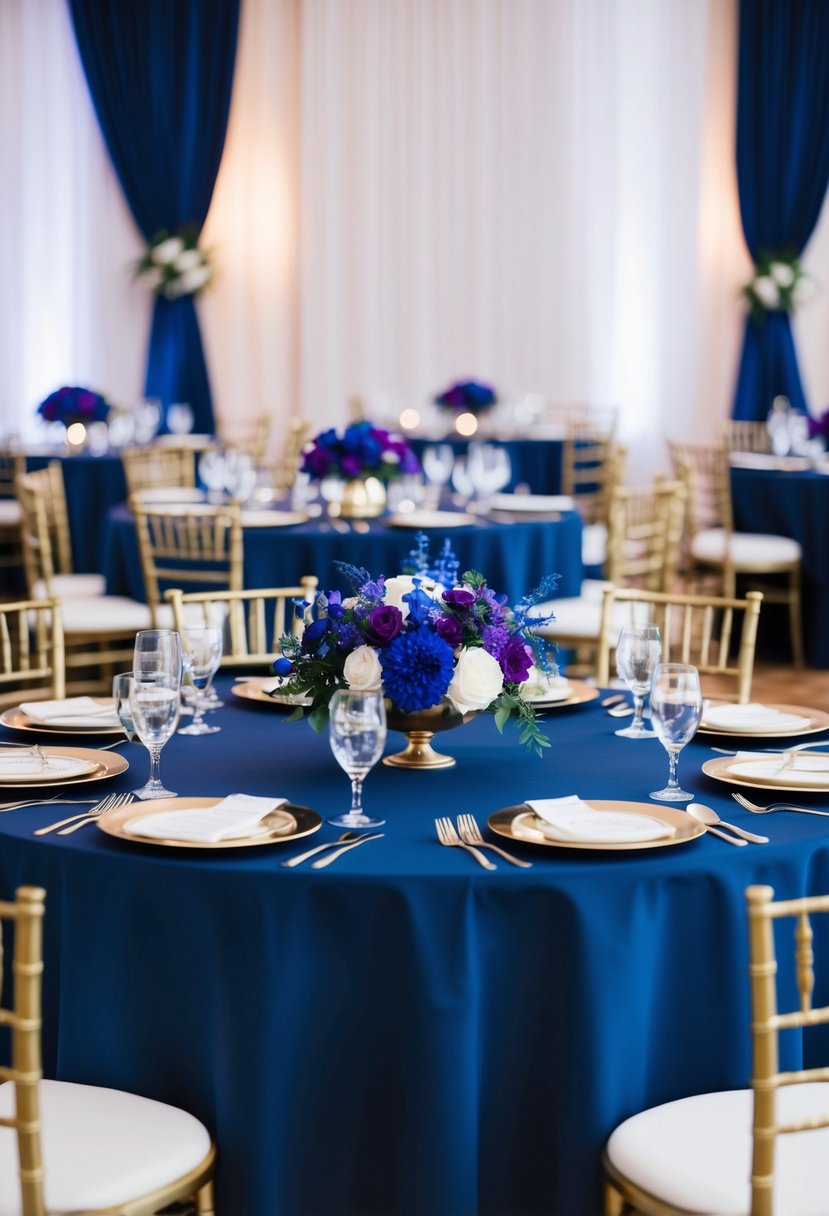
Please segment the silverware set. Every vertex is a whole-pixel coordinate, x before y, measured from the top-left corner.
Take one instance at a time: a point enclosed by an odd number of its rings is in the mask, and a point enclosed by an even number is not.
[[[440,844],[449,847],[458,847],[470,853],[482,867],[488,870],[494,870],[498,867],[481,851],[485,849],[493,852],[517,867],[530,868],[533,864],[516,857],[500,847],[485,841],[473,816],[468,814],[463,814],[456,817],[457,828],[448,817],[442,817],[435,820],[435,827]]]
[[[311,868],[319,869],[327,866],[344,854],[366,842],[382,838],[385,833],[359,833],[348,831],[334,841],[325,842],[303,853],[283,861],[281,865],[286,868],[292,868],[319,854],[327,853],[313,862]]]
[[[788,811],[809,814],[824,817],[829,817],[829,811],[819,809],[811,807],[806,807],[786,802],[777,802],[764,806],[753,803],[739,793],[732,792],[732,797],[747,811],[757,814],[764,814],[779,811]]]
[[[89,823],[94,822],[103,814],[130,804],[134,801],[134,795],[130,793],[108,795],[91,806],[88,811],[68,817],[46,826],[34,830],[33,835],[40,836],[56,831],[59,835],[68,835]]]

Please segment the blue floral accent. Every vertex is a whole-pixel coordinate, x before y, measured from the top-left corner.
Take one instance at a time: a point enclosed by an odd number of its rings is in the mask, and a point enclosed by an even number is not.
[[[416,473],[420,471],[419,461],[404,437],[391,434],[385,429],[376,427],[366,420],[352,424],[341,433],[331,428],[318,434],[304,451],[301,470],[315,480],[331,477],[347,479],[374,476],[387,480],[401,474]]]
[[[458,413],[463,412],[469,412],[475,414],[482,412],[496,403],[497,397],[493,388],[486,384],[472,380],[455,382],[435,397],[435,403]]]
[[[417,629],[411,633],[399,635],[381,654],[384,688],[391,701],[403,712],[413,712],[428,708],[440,702],[450,684],[454,670],[453,650],[440,636],[425,629]]]
[[[111,407],[103,395],[91,390],[75,386],[65,386],[50,394],[38,407],[37,412],[47,421],[59,421],[67,426],[78,422],[86,424],[93,422],[107,420]]]

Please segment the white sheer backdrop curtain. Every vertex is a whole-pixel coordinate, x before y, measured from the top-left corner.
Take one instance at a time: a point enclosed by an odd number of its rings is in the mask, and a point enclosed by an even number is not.
[[[266,409],[281,420],[300,412],[319,425],[344,421],[348,396],[385,394],[415,406],[458,375],[489,378],[504,392],[537,391],[550,398],[618,403],[640,477],[662,462],[661,435],[712,436],[729,412],[742,313],[738,292],[749,268],[739,226],[733,166],[736,0],[244,0],[239,54],[226,152],[205,234],[219,265],[216,280],[199,304],[218,417],[230,433]],[[142,247],[112,174],[87,95],[64,5],[54,0],[0,0],[0,222],[10,235],[0,289],[0,426],[20,426],[46,392],[63,382],[86,382],[128,403],[140,394],[150,304],[128,269]],[[820,336],[829,321],[829,226],[825,217],[805,260],[825,291],[796,324],[804,376],[816,409],[829,402],[829,357]]]

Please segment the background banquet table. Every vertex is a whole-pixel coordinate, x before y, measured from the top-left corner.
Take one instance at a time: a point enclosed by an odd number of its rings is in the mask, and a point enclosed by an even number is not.
[[[483,871],[468,854],[437,845],[433,816],[472,811],[483,825],[491,812],[528,797],[570,794],[643,800],[666,777],[666,754],[657,742],[631,743],[612,734],[618,723],[595,702],[550,713],[545,726],[552,744],[542,760],[523,751],[510,729],[500,738],[489,715],[441,736],[440,748],[458,757],[455,769],[421,773],[378,767],[366,781],[366,808],[386,815],[385,837],[349,853],[328,869],[283,869],[279,861],[338,832],[327,825],[309,841],[210,854],[118,842],[90,826],[71,836],[33,838],[32,829],[61,817],[52,806],[0,814],[0,891],[28,881],[47,887],[45,1021],[46,1071],[64,1079],[121,1087],[186,1106],[209,1125],[219,1144],[217,1211],[242,1216],[406,1214],[412,1216],[589,1216],[600,1213],[599,1156],[606,1135],[622,1118],[647,1106],[710,1088],[743,1086],[749,1077],[747,956],[743,890],[752,881],[770,882],[782,898],[829,890],[829,828],[821,818],[794,815],[752,819],[699,769],[711,752],[702,740],[689,744],[680,761],[681,780],[701,799],[738,823],[770,834],[771,845],[733,848],[710,836],[675,847],[614,854],[512,845],[534,868]],[[347,782],[327,746],[305,723],[285,723],[283,711],[230,697],[211,739],[174,737],[162,753],[162,776],[181,795],[282,794],[327,816],[347,805]],[[132,769],[106,788],[129,790],[147,775],[146,752],[126,747]],[[800,1043],[787,1042],[782,1067],[799,1063]],[[816,936],[818,964],[829,963],[827,942]],[[387,750],[398,750],[403,736],[391,735]]]
[[[536,438],[528,437],[504,439],[483,436],[476,440],[505,448],[510,458],[512,476],[505,489],[512,490],[518,485],[528,486],[532,492],[540,494],[558,494],[561,489],[563,438]],[[470,440],[451,435],[443,438],[431,438],[407,436],[410,445],[421,460],[424,448],[447,442],[459,457],[466,454]]]
[[[247,588],[295,584],[304,575],[318,575],[322,587],[350,589],[333,562],[347,561],[368,569],[373,575],[397,573],[416,541],[413,529],[394,528],[382,520],[371,521],[366,532],[348,530],[336,531],[329,520],[313,520],[291,527],[245,527],[244,532],[244,580]],[[489,585],[515,602],[539,584],[544,574],[559,573],[558,595],[578,595],[582,576],[581,543],[582,524],[577,512],[563,512],[559,519],[501,524],[482,520],[471,526],[427,531],[432,539],[432,555],[436,556],[445,538],[449,539],[463,570],[476,569],[484,574]],[[134,521],[125,507],[111,509],[104,544],[103,569],[109,593],[145,599]]]
[[[68,456],[54,448],[28,451],[26,458],[27,469],[31,472],[44,467],[51,461],[59,460],[63,474],[75,571],[81,573],[100,572],[107,513],[110,508],[126,500],[127,490],[122,458],[119,453],[107,453],[96,455],[81,451]]]
[[[813,667],[829,668],[829,508],[829,475],[811,470],[789,471],[769,469],[731,468],[731,480],[735,528],[740,531],[786,535],[798,541],[802,548],[804,642],[807,662]],[[781,631],[787,637],[785,623]]]

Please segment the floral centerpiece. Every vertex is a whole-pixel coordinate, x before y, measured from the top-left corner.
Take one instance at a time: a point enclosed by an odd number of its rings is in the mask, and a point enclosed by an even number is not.
[[[476,416],[493,406],[497,401],[497,396],[492,386],[473,380],[455,382],[434,398],[435,404],[456,414],[463,413],[470,413]]]
[[[352,424],[340,432],[332,428],[318,434],[304,450],[300,470],[316,482],[334,478],[345,483],[342,500],[339,505],[340,514],[355,517],[371,517],[382,513],[386,505],[385,483],[392,478],[405,474],[420,473],[419,461],[405,438],[363,420]]]
[[[784,256],[772,257],[762,256],[757,261],[751,281],[743,287],[742,292],[749,304],[754,321],[762,321],[767,313],[776,311],[789,312],[810,296],[810,280],[802,269],[800,261],[796,256]]]
[[[82,423],[87,426],[93,422],[105,422],[112,408],[103,395],[87,388],[75,386],[63,386],[49,395],[38,407],[37,412],[46,422],[59,422],[68,427],[76,423]]]
[[[809,416],[808,421],[808,432],[810,438],[822,438],[826,439],[829,435],[829,409],[826,409],[819,417]]]
[[[511,718],[516,719],[522,741],[539,753],[549,742],[538,726],[532,704],[522,696],[522,686],[541,672],[555,673],[550,644],[533,632],[550,617],[530,616],[532,608],[552,594],[558,575],[549,576],[514,607],[507,607],[505,596],[494,593],[481,574],[470,570],[458,578],[459,564],[446,541],[437,562],[431,563],[426,535],[419,534],[405,574],[391,578],[373,577],[368,571],[342,563],[336,563],[352,585],[353,595],[344,598],[339,591],[320,592],[312,605],[300,604],[297,609],[311,617],[300,640],[284,634],[281,640],[282,656],[274,663],[274,672],[288,679],[279,690],[311,698],[307,715],[315,730],[324,728],[331,696],[338,688],[383,689],[394,711],[410,716],[437,708],[459,725],[465,715],[490,710],[500,731]],[[307,710],[299,707],[292,716],[303,717]]]
[[[208,253],[199,247],[195,236],[186,229],[172,235],[166,230],[161,230],[152,238],[145,255],[136,265],[137,278],[158,295],[171,300],[196,294],[206,286],[212,277],[213,271]]]

